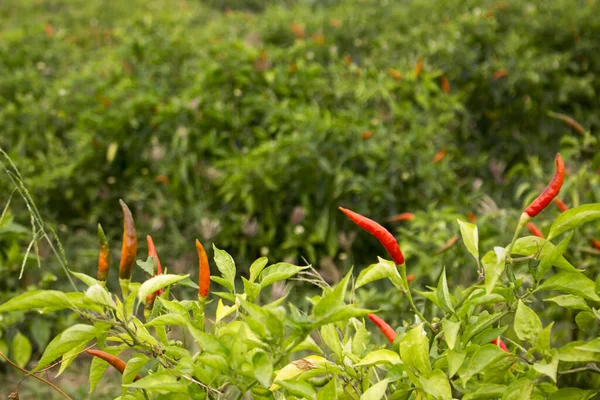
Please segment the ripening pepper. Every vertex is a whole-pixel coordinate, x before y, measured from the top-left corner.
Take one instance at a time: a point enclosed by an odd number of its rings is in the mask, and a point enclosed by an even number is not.
[[[162,269],[160,261],[153,241],[150,235],[147,235],[148,251],[148,256],[151,256],[155,258],[156,262],[155,268],[153,276],[162,275]],[[147,318],[152,310],[156,296],[162,294],[162,289],[159,290],[150,294],[146,298],[146,302],[144,308],[144,314],[146,318]]]
[[[101,225],[98,223],[98,235],[100,243],[100,248],[98,262],[98,267],[97,276],[99,283],[103,286],[105,286],[107,280],[110,264],[110,251],[106,237]]]
[[[210,269],[207,255],[205,250],[200,241],[196,239],[196,246],[197,252],[199,259],[199,288],[198,297],[200,302],[203,303],[206,299],[209,293],[210,287]]]
[[[498,338],[493,339],[490,343],[495,345],[502,349],[503,351],[508,353],[509,351],[507,347],[500,337],[496,337]]]
[[[119,271],[119,281],[124,296],[127,294],[133,266],[137,255],[137,239],[135,227],[131,212],[126,204],[121,200],[119,200],[124,217],[123,243],[122,246],[121,257]]]
[[[126,364],[124,361],[117,357],[103,351],[97,350],[86,350],[86,353],[99,358],[105,361],[118,370],[122,375],[125,370]],[[141,376],[138,374],[134,379],[134,381],[141,379]]]

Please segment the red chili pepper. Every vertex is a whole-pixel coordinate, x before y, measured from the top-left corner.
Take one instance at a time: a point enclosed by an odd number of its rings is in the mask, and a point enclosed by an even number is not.
[[[199,240],[196,240],[196,246],[197,252],[199,259],[199,300],[202,301],[207,298],[209,292],[211,279],[210,278],[210,269],[207,255],[204,248]]]
[[[544,236],[540,229],[534,224],[532,222],[528,222],[526,225],[526,226],[531,233],[533,235],[542,238],[544,238]]]
[[[110,264],[110,251],[106,237],[102,228],[100,224],[98,224],[98,235],[100,243],[100,248],[98,262],[98,269],[97,274],[98,280],[103,286],[107,280]]]
[[[549,184],[543,192],[526,208],[525,213],[531,218],[539,214],[543,209],[547,207],[550,203],[558,194],[564,181],[565,167],[561,156],[557,153],[555,162],[556,164],[556,170],[554,175]]]
[[[599,250],[600,250],[600,240],[593,238],[590,239],[590,240],[593,246]]]
[[[408,274],[410,275],[407,275],[407,282],[410,282],[416,279],[416,276],[412,274]]]
[[[390,232],[378,223],[370,219],[352,211],[341,207],[338,208],[350,218],[353,222],[376,238],[383,246],[391,256],[396,265],[403,265],[405,260],[403,255],[395,238]]]
[[[368,314],[368,318],[378,327],[388,340],[389,342],[393,344],[394,340],[395,339],[397,334],[396,333],[385,321],[374,314]]]
[[[387,218],[387,222],[412,221],[416,216],[412,213],[408,212],[404,212],[391,217]]]
[[[122,360],[115,356],[100,350],[86,350],[87,353],[95,357],[97,357],[107,362],[116,369],[122,374],[124,373],[126,367],[126,363]],[[141,376],[138,374],[134,379],[134,381],[141,379]]]
[[[434,252],[437,254],[438,254],[442,253],[450,248],[460,239],[459,235],[454,235],[441,247]]]
[[[498,337],[496,338],[489,343],[496,345],[504,351],[508,353],[509,351],[507,347],[500,337]]]
[[[126,204],[121,200],[119,200],[124,217],[124,225],[123,240],[119,272],[120,283],[123,291],[125,294],[127,292],[132,273],[132,268],[134,264],[137,253],[137,239],[135,227],[132,215]]]
[[[474,223],[478,220],[477,219],[474,214],[470,211],[467,214],[467,216],[468,220],[472,223]]]
[[[147,235],[148,251],[148,256],[154,257],[156,261],[156,269],[153,276],[156,276],[162,274],[162,269],[159,257],[158,257],[156,249],[152,239],[150,235]],[[159,290],[148,295],[146,299],[146,303],[144,308],[145,314],[149,314],[153,307],[156,296],[162,294],[162,289]]]
[[[568,206],[561,200],[559,198],[555,198],[554,201],[555,205],[563,212],[565,212],[567,209],[568,211]]]
[[[449,81],[445,75],[444,75],[439,79],[441,79],[441,83],[442,89],[444,93],[449,94],[450,92],[450,85]]]

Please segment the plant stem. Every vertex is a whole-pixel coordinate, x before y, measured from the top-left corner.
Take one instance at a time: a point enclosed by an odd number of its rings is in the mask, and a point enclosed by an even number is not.
[[[13,362],[5,355],[1,352],[0,351],[0,356],[1,356],[10,364],[15,368],[21,371],[27,375],[32,377],[42,382],[51,387],[58,392],[64,397],[67,399],[72,400],[72,398],[59,388],[50,382],[43,378],[39,376],[38,376],[31,372],[17,365]]]

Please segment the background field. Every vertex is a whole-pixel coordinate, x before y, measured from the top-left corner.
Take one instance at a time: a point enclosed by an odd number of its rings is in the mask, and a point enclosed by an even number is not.
[[[353,0],[297,1],[224,0],[192,1],[8,0],[0,3],[0,145],[14,161],[46,222],[57,231],[73,269],[93,274],[97,256],[96,223],[104,225],[114,254],[119,252],[122,221],[117,199],[123,198],[133,211],[139,234],[152,234],[164,264],[177,274],[195,268],[194,238],[229,251],[243,270],[258,256],[317,266],[326,278],[335,281],[352,266],[361,269],[381,253],[377,242],[359,232],[336,209],[345,206],[380,221],[402,212],[414,212],[415,220],[385,224],[396,235],[423,285],[437,277],[444,264],[455,282],[474,277],[475,269],[462,245],[430,257],[458,232],[456,218],[466,219],[469,211],[487,228],[480,232],[481,241],[509,237],[523,205],[537,194],[551,174],[554,156],[559,150],[566,160],[569,174],[562,197],[570,206],[600,200],[600,150],[596,132],[600,123],[600,2],[588,0],[414,1]],[[26,206],[16,195],[0,225],[0,300],[32,287],[55,288],[67,284],[63,272],[47,247],[40,243],[41,270],[34,250],[22,261],[32,236]],[[17,317],[0,320],[1,346],[9,347],[17,331],[25,333],[36,352],[72,320]],[[575,241],[585,256],[574,256],[573,265],[598,267],[598,259],[585,238],[600,234],[593,224]],[[378,304],[393,322],[394,303],[381,304],[389,295],[375,287],[360,300],[367,305]],[[0,202],[8,203],[13,187],[8,175],[0,179]],[[292,294],[302,300],[306,288],[300,285]],[[566,115],[582,124],[565,123]],[[546,214],[548,221],[559,212],[551,210]],[[25,264],[23,280],[17,278]]]

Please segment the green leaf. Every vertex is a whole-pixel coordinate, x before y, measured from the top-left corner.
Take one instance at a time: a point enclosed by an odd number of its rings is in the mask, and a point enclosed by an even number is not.
[[[419,380],[425,392],[432,396],[436,399],[447,400],[452,400],[452,392],[450,384],[446,376],[443,371],[439,369],[436,369],[426,376],[421,376]]]
[[[570,387],[572,388],[564,388],[554,392],[549,396],[548,400],[587,400],[593,398],[597,393],[597,391],[586,390]]]
[[[253,302],[260,294],[261,289],[261,285],[257,283],[250,281],[243,277],[242,276],[242,280],[244,288],[244,292],[247,296],[248,301],[249,301]]]
[[[143,367],[150,359],[146,355],[142,354],[138,354],[127,361],[125,370],[124,370],[122,378],[122,384],[125,385],[133,382],[135,378],[139,373]]]
[[[77,278],[82,282],[88,286],[94,286],[92,285],[98,284],[98,280],[92,277],[85,274],[69,270],[70,271],[68,272]]]
[[[461,399],[464,400],[493,399],[499,398],[507,391],[507,386],[498,384],[488,383],[484,383],[477,386],[475,390],[465,394],[465,396]]]
[[[83,343],[71,349],[64,354],[61,361],[59,370],[55,376],[56,377],[60,376],[72,363],[76,359],[78,354],[82,352],[87,346],[87,343]]]
[[[325,293],[314,307],[312,314],[315,317],[321,317],[328,316],[334,312],[344,304],[344,300],[349,280],[352,275],[352,269],[333,289],[325,291]]]
[[[371,351],[358,363],[354,366],[368,366],[382,364],[391,364],[393,365],[402,363],[402,361],[397,353],[393,351],[385,349],[381,349],[379,350]]]
[[[544,355],[549,354],[551,349],[550,345],[551,332],[554,322],[552,322],[546,326],[538,336],[535,345],[535,349],[539,352]]]
[[[62,291],[46,290],[39,290],[25,293],[11,299],[0,305],[0,313],[18,311],[26,311],[36,309],[52,307],[54,310],[58,310],[71,307],[71,304],[66,295]]]
[[[320,331],[322,340],[334,353],[338,358],[338,359],[342,359],[342,353],[343,351],[341,342],[336,328],[334,324],[327,324],[322,326]]]
[[[146,323],[145,326],[149,327],[156,326],[172,325],[181,326],[187,326],[191,321],[189,317],[187,318],[179,314],[167,313],[169,314],[164,314],[157,317]]]
[[[148,275],[152,276],[156,275],[156,272],[158,268],[158,266],[156,258],[152,256],[148,256],[147,260],[146,261],[138,260],[137,259],[136,264],[144,270]]]
[[[537,314],[527,306],[519,299],[514,321],[514,330],[521,341],[528,341],[533,344],[539,334],[542,330],[542,324]]]
[[[369,283],[382,279],[389,278],[397,289],[402,290],[404,285],[395,262],[379,258],[379,262],[371,265],[361,271],[356,281],[356,287],[357,289]]]
[[[239,301],[238,303],[233,305],[234,306],[225,306],[221,298],[219,301],[217,307],[215,317],[217,323],[227,316],[238,310],[240,306]]]
[[[596,322],[596,318],[593,312],[584,311],[577,314],[575,318],[575,321],[578,327],[581,331],[585,332],[589,331],[593,329],[597,326]]]
[[[0,353],[5,354],[3,355],[8,355],[9,351],[8,345],[4,339],[0,339]],[[4,363],[7,361],[2,357],[0,355],[0,363]]]
[[[594,220],[600,218],[600,203],[596,203],[592,204],[588,204],[567,210],[558,216],[551,227],[548,236],[548,241],[567,231],[574,229],[583,224]]]
[[[493,251],[488,251],[482,259],[482,263],[484,268],[485,274],[485,283],[486,293],[489,294],[492,292],[498,281],[505,269],[506,250],[500,247],[495,247]]]
[[[538,270],[534,273],[536,281],[539,281],[546,273],[550,269],[552,265],[559,264],[565,266],[568,262],[566,264],[561,260],[563,259],[566,261],[563,256],[573,236],[574,232],[571,232],[551,251],[549,257],[547,251],[542,251],[540,262],[537,269]],[[568,268],[564,268],[562,269],[573,270],[570,265],[570,263]]]
[[[489,365],[507,356],[507,354],[497,346],[492,344],[487,344],[476,350],[468,361],[459,369],[458,373],[461,378],[462,385],[464,386],[470,379],[472,377],[479,373]]]
[[[235,280],[236,270],[235,263],[232,257],[225,251],[218,249],[213,243],[214,256],[214,260],[218,269],[221,273],[223,280],[221,284],[228,289],[231,293],[235,293]]]
[[[478,230],[476,225],[457,219],[458,223],[459,223],[461,235],[465,246],[471,255],[477,260],[479,259],[478,238]]]
[[[502,400],[530,400],[534,385],[533,381],[527,378],[520,378],[510,384],[503,395]]]
[[[268,356],[265,352],[259,350],[252,358],[252,366],[254,375],[257,381],[265,388],[269,388],[272,382],[273,372],[273,365]]]
[[[500,312],[499,312],[489,315],[485,313],[481,313],[478,318],[475,322],[470,324],[464,331],[463,336],[463,343],[467,343],[476,335],[480,333],[492,325],[496,320]]]
[[[36,367],[33,372],[38,371],[76,346],[86,343],[95,338],[96,334],[96,330],[93,326],[81,324],[77,324],[68,328],[61,333],[50,342]]]
[[[449,350],[447,353],[448,370],[448,374],[451,379],[454,376],[463,364],[466,357],[466,354],[462,352],[458,352],[454,350]]]
[[[586,299],[598,302],[600,302],[600,298],[595,291],[595,282],[588,278],[580,272],[561,272],[552,276],[544,281],[535,291],[554,290],[560,291],[571,294],[580,296]]]
[[[592,352],[596,353],[600,353],[600,338],[596,338],[596,339],[584,344],[577,347],[577,349],[584,351]]]
[[[32,352],[32,347],[30,342],[28,338],[18,331],[14,337],[12,341],[12,346],[11,353],[13,357],[15,363],[22,368],[29,362]]]
[[[317,394],[314,388],[308,383],[303,381],[289,379],[291,380],[287,380],[277,381],[275,382],[282,387],[288,392],[294,396],[302,398],[312,399],[316,399]]]
[[[446,318],[442,320],[442,326],[445,340],[447,344],[449,349],[454,349],[456,341],[461,325],[460,321],[456,322],[451,321]]]
[[[164,392],[179,393],[188,394],[188,388],[189,382],[184,379],[179,380],[171,371],[158,371],[154,374],[146,376],[139,380],[122,386],[132,388],[144,389],[149,391]]]
[[[530,256],[537,255],[541,251],[539,255],[540,260],[546,260],[551,261],[551,264],[566,271],[574,272],[579,271],[572,265],[561,255],[555,258],[553,256],[556,250],[554,244],[547,240],[536,236],[528,236],[517,239],[511,253],[526,256]]]
[[[575,341],[570,343],[559,349],[559,357],[560,361],[567,362],[600,362],[600,352],[593,351],[587,350],[583,350],[582,347],[587,346],[586,348],[590,348],[588,345],[595,341],[589,343],[582,341]]]
[[[551,361],[548,363],[544,363],[540,362],[534,363],[533,367],[537,372],[550,377],[556,384],[556,378],[557,370],[559,362],[559,354],[558,350],[554,349],[551,352]]]
[[[550,301],[555,303],[559,306],[565,308],[573,309],[575,310],[590,311],[590,307],[589,307],[584,299],[580,296],[573,295],[567,294],[545,299],[542,301]]]
[[[336,381],[335,377],[331,379],[329,383],[322,388],[317,394],[317,400],[337,400],[338,396],[337,395],[337,390]]]
[[[366,391],[361,395],[360,400],[378,400],[382,399],[386,392],[389,381],[389,379],[384,379],[379,382],[373,385]]]
[[[441,275],[439,279],[437,290],[437,295],[439,303],[443,311],[448,312],[455,313],[448,287],[446,276],[445,267],[444,267]]]
[[[288,279],[296,274],[301,271],[310,267],[308,266],[302,267],[293,265],[288,263],[281,262],[268,267],[263,270],[260,276],[260,284],[262,289],[274,283]]]
[[[255,282],[256,278],[257,279],[261,272],[267,264],[268,262],[268,258],[266,257],[262,257],[254,261],[250,267],[250,282]]]
[[[152,293],[164,288],[168,286],[181,281],[189,277],[189,274],[185,275],[163,274],[152,277],[144,282],[138,290],[137,297],[140,302],[144,302],[147,296]]]
[[[100,305],[108,307],[116,311],[117,307],[111,296],[104,287],[103,288],[100,284],[96,284],[89,287],[86,291],[85,296],[93,302]]]
[[[409,367],[416,370],[424,375],[428,374],[431,370],[431,367],[429,357],[429,340],[423,328],[423,324],[421,324],[411,330],[404,336],[400,342],[400,355],[403,362]]]
[[[195,327],[190,323],[188,325],[188,329],[195,341],[202,350],[215,354],[221,355],[226,358],[229,358],[230,352],[229,350],[219,339],[212,335],[206,333]]]

